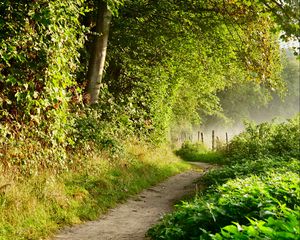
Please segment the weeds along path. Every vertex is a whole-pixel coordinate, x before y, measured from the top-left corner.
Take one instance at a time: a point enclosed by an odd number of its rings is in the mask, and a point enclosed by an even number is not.
[[[60,234],[55,237],[55,240],[129,240],[140,240],[145,239],[145,234],[148,229],[159,220],[163,214],[169,212],[174,204],[185,196],[194,192],[195,190],[195,181],[202,176],[205,170],[212,167],[211,165],[202,163],[197,163],[198,166],[192,170],[176,175],[161,183],[144,191],[128,200],[127,202],[111,210],[105,215],[97,221],[92,221],[82,225],[65,229]]]

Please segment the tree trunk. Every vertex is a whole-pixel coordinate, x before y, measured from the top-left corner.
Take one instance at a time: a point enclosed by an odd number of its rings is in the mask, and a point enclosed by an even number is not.
[[[88,99],[89,104],[97,103],[99,95],[101,83],[103,75],[105,61],[107,48],[108,39],[110,22],[112,17],[111,13],[108,9],[107,5],[104,1],[100,0],[98,6],[97,18],[96,25],[96,31],[97,35],[96,35],[94,40],[90,58],[87,76],[88,85],[87,89]]]

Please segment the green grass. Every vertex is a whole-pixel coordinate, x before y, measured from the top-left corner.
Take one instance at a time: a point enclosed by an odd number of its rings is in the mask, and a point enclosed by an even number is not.
[[[156,149],[152,149],[141,144],[135,142],[131,144],[127,144],[127,154],[119,159],[113,159],[109,158],[102,152],[98,151],[94,151],[80,160],[85,163],[85,167],[73,170],[56,175],[51,172],[20,179],[13,178],[8,175],[0,177],[0,187],[9,181],[10,185],[0,190],[0,240],[23,239],[42,239],[50,236],[63,226],[73,224],[80,223],[87,220],[92,220],[97,218],[119,202],[123,201],[130,196],[175,174],[188,169],[189,165],[179,161],[167,148]],[[74,155],[74,160],[78,157]]]
[[[202,162],[216,164],[223,164],[226,162],[224,156],[223,152],[219,151],[211,151],[204,146],[203,144],[199,143],[197,143],[185,142],[180,149],[176,150],[175,154],[185,161],[196,162]]]

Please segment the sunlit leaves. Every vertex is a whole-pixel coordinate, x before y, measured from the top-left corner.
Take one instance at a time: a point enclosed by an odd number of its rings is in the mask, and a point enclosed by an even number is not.
[[[218,114],[220,110],[219,100],[216,96],[216,92],[232,85],[247,81],[262,83],[271,88],[282,88],[277,74],[280,70],[279,63],[278,43],[274,34],[270,33],[273,23],[269,18],[269,13],[262,13],[263,7],[255,1],[230,1],[226,2],[212,1],[203,2],[199,1],[162,1],[149,4],[144,1],[127,1],[119,10],[119,15],[112,23],[108,53],[108,63],[107,75],[105,80],[112,94],[118,99],[126,98],[135,92],[139,92],[142,96],[146,95],[148,100],[142,104],[137,104],[137,108],[158,122],[151,121],[154,125],[154,129],[158,129],[161,122],[166,126],[171,125],[165,121],[172,119],[173,123],[185,121],[199,123],[199,113]],[[157,118],[159,112],[166,113]],[[151,108],[142,107],[146,103]],[[139,88],[142,84],[144,89]],[[136,97],[137,102],[141,101]]]
[[[18,154],[14,157],[7,157],[12,159],[9,164],[22,165],[22,171],[33,173],[39,165],[40,160],[44,160],[44,167],[54,167],[58,171],[66,166],[66,155],[65,146],[72,142],[67,140],[67,135],[70,131],[71,122],[68,107],[69,98],[68,89],[75,85],[75,73],[78,67],[79,54],[77,50],[83,46],[83,30],[78,18],[85,12],[81,0],[65,1],[43,1],[1,1],[0,6],[1,13],[0,20],[1,27],[0,34],[0,99],[0,143],[6,145],[5,149],[18,142],[21,150],[27,149],[20,147],[27,141],[36,141],[45,147],[49,145],[49,149],[41,154],[31,151],[27,154]]]

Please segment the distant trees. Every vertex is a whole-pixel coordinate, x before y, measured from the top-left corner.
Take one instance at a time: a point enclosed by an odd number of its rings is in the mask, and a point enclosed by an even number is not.
[[[281,77],[283,80],[284,88],[279,93],[263,85],[252,83],[254,82],[245,82],[235,86],[230,87],[218,92],[217,95],[220,100],[220,103],[222,110],[221,114],[216,114],[206,118],[206,127],[216,127],[216,125],[221,126],[226,123],[230,125],[240,125],[245,119],[249,119],[260,122],[263,121],[269,121],[275,118],[281,120],[290,118],[299,113],[300,100],[299,93],[300,95],[299,84],[299,62],[294,55],[292,50],[282,49],[281,58],[283,63]]]

